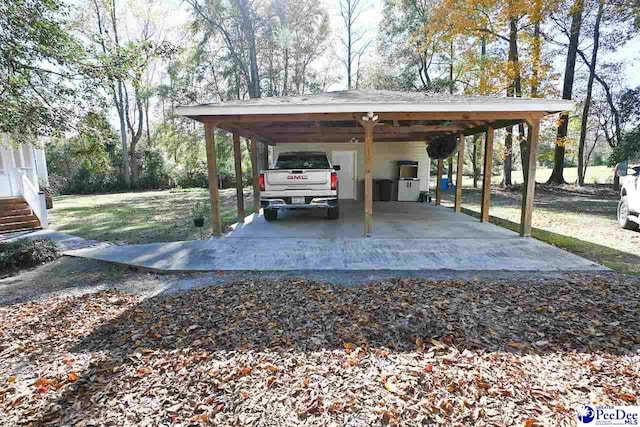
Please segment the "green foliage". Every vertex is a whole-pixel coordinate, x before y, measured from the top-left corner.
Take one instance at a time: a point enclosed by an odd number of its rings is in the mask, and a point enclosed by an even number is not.
[[[640,125],[630,131],[624,133],[622,140],[614,149],[609,159],[609,165],[612,166],[626,160],[634,162],[640,161]]]
[[[0,276],[20,270],[32,267],[55,260],[60,256],[56,244],[52,240],[46,239],[29,239],[25,238],[9,242],[0,242],[0,272]]]
[[[75,66],[82,50],[64,26],[67,10],[59,0],[0,0],[0,92],[2,96],[0,111],[0,132],[10,133],[14,142],[20,143],[32,140],[39,135],[55,135],[67,129],[73,118],[72,107],[78,96],[78,90],[81,86],[76,77],[84,71]],[[86,94],[88,88],[84,86],[82,93]]]
[[[171,185],[171,179],[162,153],[156,150],[152,151],[148,150],[144,152],[143,173],[139,179],[138,184],[140,188],[154,189],[167,188]]]
[[[76,134],[66,138],[55,139],[46,145],[46,154],[52,192],[65,194],[76,193],[86,193],[112,191],[122,188],[123,184],[119,167],[121,156],[118,145],[118,138],[105,116],[101,114],[87,113],[80,120]]]
[[[198,219],[207,217],[210,213],[211,208],[209,203],[207,203],[203,201],[198,200],[191,210],[191,215],[193,219]]]

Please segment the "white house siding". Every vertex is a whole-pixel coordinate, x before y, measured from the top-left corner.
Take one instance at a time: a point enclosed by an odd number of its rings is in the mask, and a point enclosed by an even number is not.
[[[25,172],[32,183],[38,189],[41,182],[48,184],[48,175],[45,155],[44,151],[29,143],[24,144],[16,148],[11,146],[7,133],[0,135],[0,197],[21,196],[21,187],[19,169]]]
[[[388,179],[397,180],[397,161],[404,160],[418,161],[418,170],[421,191],[428,191],[430,168],[430,160],[426,150],[425,142],[373,142],[373,168],[372,173],[374,179]],[[284,143],[273,146],[273,159],[275,160],[279,153],[293,151],[317,151],[326,152],[331,160],[332,151],[356,151],[357,166],[356,171],[356,181],[360,182],[364,176],[364,143]],[[362,199],[362,190],[358,184],[358,198]],[[396,192],[394,188],[394,197]]]

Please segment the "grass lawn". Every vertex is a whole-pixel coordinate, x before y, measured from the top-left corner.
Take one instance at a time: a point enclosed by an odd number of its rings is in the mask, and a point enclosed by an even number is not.
[[[573,187],[560,188],[538,185],[536,189],[532,236],[623,273],[640,275],[640,232],[620,229],[616,224],[617,194],[608,186],[587,186],[579,190]],[[521,207],[521,195],[518,188],[503,190],[494,185],[491,196],[491,221],[501,226],[517,231],[519,226]],[[462,205],[468,214],[479,215],[481,190],[464,187]],[[444,206],[453,206],[454,192],[450,190],[443,193],[443,202]]]
[[[134,243],[145,243],[190,240],[201,238],[201,231],[193,226],[191,211],[197,200],[207,204],[209,200],[208,189],[191,189],[120,193],[110,194],[57,196],[54,201],[54,209],[49,211],[51,228],[84,238],[104,241]],[[221,215],[224,226],[232,224],[236,221],[236,189],[225,189],[220,191]],[[245,214],[251,214],[253,207],[252,191],[245,188]],[[204,237],[209,234],[211,219],[207,217],[202,232]]]
[[[612,184],[614,169],[606,166],[592,166],[587,169],[585,180],[586,185],[595,184]],[[536,173],[536,181],[539,183],[545,183],[551,175],[552,169],[548,168],[537,168]],[[577,182],[577,168],[564,168],[564,178],[567,183],[574,184]],[[522,170],[517,170],[512,172],[512,180],[514,184],[521,184],[523,181]],[[472,187],[473,181],[471,176],[464,176],[464,186]],[[493,184],[497,185],[501,184],[502,176],[495,176],[491,179]],[[479,184],[482,180],[481,174],[479,178]],[[465,167],[465,173],[470,172]],[[432,182],[435,183],[435,178],[432,177]],[[432,165],[432,172],[435,170]],[[446,176],[446,167],[445,174]]]

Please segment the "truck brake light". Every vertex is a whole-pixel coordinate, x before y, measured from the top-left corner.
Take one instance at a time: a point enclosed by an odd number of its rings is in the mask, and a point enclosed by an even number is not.
[[[260,191],[265,191],[265,178],[264,174],[260,174],[258,180],[259,187]]]
[[[337,190],[338,180],[337,174],[336,172],[332,172],[331,175],[331,190]]]

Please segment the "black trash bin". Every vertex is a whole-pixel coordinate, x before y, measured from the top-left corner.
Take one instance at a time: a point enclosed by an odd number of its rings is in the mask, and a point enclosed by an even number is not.
[[[373,179],[372,182],[372,197],[373,201],[380,201],[380,181],[382,180],[377,179]],[[364,195],[364,190],[363,193]]]
[[[392,195],[393,181],[388,179],[383,179],[379,180],[379,193],[380,201],[387,201],[387,202],[392,200]]]

